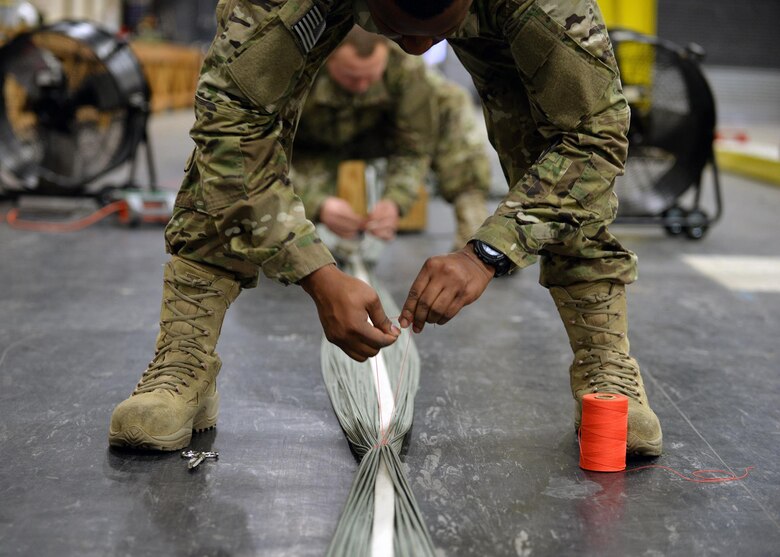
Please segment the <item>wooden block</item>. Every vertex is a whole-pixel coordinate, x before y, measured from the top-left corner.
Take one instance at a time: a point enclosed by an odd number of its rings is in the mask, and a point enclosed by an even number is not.
[[[368,216],[367,205],[366,182],[365,176],[366,172],[366,163],[360,159],[353,161],[344,161],[339,164],[337,175],[337,196],[342,199],[346,200],[357,214],[363,216]]]
[[[366,163],[360,159],[352,161],[344,161],[339,164],[337,182],[337,196],[349,202],[353,210],[361,216],[367,216],[368,212],[367,208],[368,204],[366,189]],[[399,222],[398,230],[402,232],[415,232],[424,230],[427,225],[427,215],[428,193],[424,185],[420,185],[418,198],[409,211]]]

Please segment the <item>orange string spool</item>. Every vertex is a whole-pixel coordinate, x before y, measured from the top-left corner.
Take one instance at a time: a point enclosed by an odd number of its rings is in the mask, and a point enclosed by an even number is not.
[[[601,472],[616,472],[626,470],[626,451],[628,408],[628,398],[624,395],[608,393],[592,393],[584,395],[582,403],[582,416],[579,434],[580,448],[580,468],[587,470]]]

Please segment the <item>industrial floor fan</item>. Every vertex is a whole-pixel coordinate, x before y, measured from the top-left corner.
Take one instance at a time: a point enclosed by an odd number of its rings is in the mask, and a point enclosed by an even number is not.
[[[722,213],[722,199],[718,172],[713,147],[715,137],[716,115],[714,97],[699,65],[705,53],[695,44],[684,49],[667,41],[629,31],[618,30],[611,33],[626,96],[632,109],[629,137],[630,143],[625,175],[617,179],[615,186],[620,202],[617,222],[636,224],[659,224],[671,235],[684,234],[692,239],[701,239]],[[709,166],[713,179],[714,214],[710,215],[702,208],[703,176]]]
[[[156,191],[156,175],[147,133],[149,110],[149,88],[139,63],[128,44],[88,21],[63,21],[21,34],[0,49],[0,193],[10,197],[26,194],[63,196],[103,195],[90,190],[89,186],[110,172],[126,164],[130,165],[129,180],[112,190],[135,190],[136,159],[140,146],[145,144],[150,190]]]

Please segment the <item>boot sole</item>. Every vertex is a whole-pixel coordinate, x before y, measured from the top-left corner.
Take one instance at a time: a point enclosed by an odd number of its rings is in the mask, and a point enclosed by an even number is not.
[[[118,431],[109,430],[109,445],[114,447],[161,451],[175,451],[187,447],[190,443],[193,433],[201,433],[215,428],[219,410],[219,394],[217,391],[214,396],[205,399],[203,406],[189,423],[174,433],[163,436],[154,436],[149,434],[137,425]]]
[[[651,441],[641,439],[634,435],[629,435],[627,441],[627,453],[633,455],[652,457],[656,457],[662,455],[662,436],[656,439]]]
[[[109,445],[115,447],[152,450],[161,451],[174,451],[186,447],[190,442],[193,431],[192,427],[186,427],[168,436],[151,436],[138,426],[133,427],[117,432],[109,431]]]

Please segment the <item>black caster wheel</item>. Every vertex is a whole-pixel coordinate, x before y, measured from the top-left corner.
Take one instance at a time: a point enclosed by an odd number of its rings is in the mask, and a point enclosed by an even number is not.
[[[695,209],[688,213],[686,220],[685,233],[687,237],[694,240],[698,240],[702,239],[708,230],[709,220],[708,216],[705,212]]]
[[[662,214],[664,229],[669,236],[677,236],[681,234],[686,230],[687,212],[683,209],[679,207],[672,207]]]

